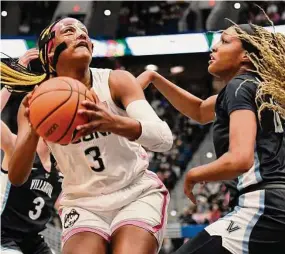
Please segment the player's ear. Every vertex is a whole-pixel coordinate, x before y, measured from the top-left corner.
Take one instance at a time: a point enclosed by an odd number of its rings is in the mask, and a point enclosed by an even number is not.
[[[249,53],[246,51],[245,50],[242,56],[242,63],[245,64],[251,63],[251,62],[248,56]]]

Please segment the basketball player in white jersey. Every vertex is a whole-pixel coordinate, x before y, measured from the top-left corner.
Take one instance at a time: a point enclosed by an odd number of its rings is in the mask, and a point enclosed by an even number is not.
[[[19,82],[6,82],[7,86],[14,90],[23,85],[32,89],[43,81],[54,76],[67,76],[81,81],[87,88],[92,90],[94,98],[98,96],[100,103],[84,101],[82,104],[87,108],[77,113],[87,115],[91,122],[82,126],[78,126],[77,131],[81,132],[81,138],[66,146],[50,143],[48,144],[64,176],[63,186],[63,196],[61,202],[61,216],[63,229],[62,240],[64,254],[77,253],[107,253],[107,247],[109,242],[113,253],[152,254],[157,253],[161,245],[167,217],[166,211],[169,200],[168,192],[155,174],[147,170],[149,161],[147,154],[143,147],[156,152],[164,152],[171,148],[173,141],[172,134],[167,124],[160,119],[145,99],[142,89],[133,76],[126,71],[102,69],[90,69],[89,65],[91,61],[93,47],[86,28],[82,23],[75,19],[65,18],[51,25],[42,32],[39,41],[40,59],[46,72],[45,76],[35,78],[18,70],[21,75],[29,76],[29,83],[17,78],[12,71],[5,71],[5,75],[12,77]],[[28,102],[30,94],[23,101],[18,113],[18,123],[19,127],[18,136],[14,152],[9,165],[9,176],[12,183],[21,185],[29,171],[39,137],[29,124],[28,117],[29,113]],[[30,148],[23,154],[22,150],[23,146]],[[21,168],[17,165],[18,160],[23,162]],[[6,69],[14,67],[6,65]]]

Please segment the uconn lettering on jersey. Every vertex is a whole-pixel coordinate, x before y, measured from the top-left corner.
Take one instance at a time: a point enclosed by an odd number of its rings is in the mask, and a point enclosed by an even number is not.
[[[43,180],[37,179],[33,179],[31,183],[30,189],[33,190],[37,190],[41,191],[45,193],[51,198],[52,193],[53,189],[53,187],[50,183]]]
[[[97,139],[103,138],[109,135],[111,135],[111,132],[95,132],[93,133],[88,135],[80,138],[79,140],[72,142],[72,144],[77,144],[81,142],[88,142],[92,140]]]

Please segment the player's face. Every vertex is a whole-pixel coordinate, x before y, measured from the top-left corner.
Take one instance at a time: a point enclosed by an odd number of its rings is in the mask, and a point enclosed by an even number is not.
[[[234,28],[230,27],[222,33],[220,41],[217,44],[213,46],[211,55],[210,56],[211,58],[209,62],[208,70],[211,74],[220,78],[228,77],[229,75],[237,73],[241,67],[243,58],[245,54],[245,52]]]
[[[74,59],[78,60],[83,59],[87,60],[91,63],[93,47],[92,49],[92,43],[88,35],[87,28],[79,21],[75,19],[71,18],[65,18],[57,23],[52,30],[55,31],[55,38],[53,42],[52,50],[54,51],[57,46],[63,42],[67,43],[67,49],[61,52],[60,58],[65,61],[71,61]]]

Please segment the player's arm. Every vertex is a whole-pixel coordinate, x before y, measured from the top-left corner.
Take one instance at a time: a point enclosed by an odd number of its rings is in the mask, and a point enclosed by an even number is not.
[[[30,174],[35,156],[37,146],[39,139],[39,137],[31,127],[27,116],[28,112],[27,111],[29,96],[31,95],[27,95],[23,100],[19,108],[17,120],[18,122],[18,132],[16,142],[12,156],[9,162],[8,171],[9,180],[10,180],[12,184],[17,185],[22,185],[27,179]]]
[[[256,114],[257,110],[255,102],[255,93],[256,85],[250,82],[246,82],[241,86],[242,81],[238,80],[232,80],[227,86],[225,92],[225,103],[227,106],[227,111],[230,119],[229,124],[229,147],[227,152],[223,154],[220,158],[211,163],[194,168],[187,173],[184,186],[184,190],[187,196],[192,200],[193,196],[191,188],[195,185],[193,184],[204,181],[210,181],[231,180],[248,171],[254,165],[254,150],[257,132],[257,118]]]
[[[118,116],[118,130],[127,133],[132,130],[132,125],[136,126],[134,134],[131,139],[153,151],[163,152],[168,150],[172,147],[173,141],[172,133],[167,124],[159,118],[153,109],[146,100],[143,92],[139,84],[133,75],[125,71],[116,70],[116,71],[111,72],[109,79],[110,90],[113,99],[117,105],[123,107],[126,111],[129,117],[130,118]]]
[[[11,131],[5,123],[1,120],[1,150],[3,150],[6,156],[10,157],[12,154],[14,147],[16,139],[16,135],[11,132]]]
[[[234,179],[240,175],[248,171],[252,166],[254,162],[254,148],[256,136],[257,128],[256,117],[253,111],[247,110],[238,110],[233,112],[230,116],[230,134],[229,138],[230,142],[228,152],[223,155],[218,159],[211,163],[194,168],[190,170],[187,174],[187,178],[193,182],[211,181],[230,180]]]
[[[5,151],[4,152],[3,160],[2,163],[2,167],[4,170],[8,170],[8,164],[13,152],[14,147],[16,139],[16,135],[12,133],[6,124],[2,121],[1,122],[1,150]]]
[[[6,89],[5,87],[1,89],[1,112],[2,112],[8,101],[11,95],[11,94],[7,89],[7,87]]]
[[[117,105],[125,109],[129,117],[125,117],[113,114],[102,106],[89,102],[82,103],[83,105],[92,111],[88,112],[88,110],[83,113],[90,119],[94,120],[85,127],[79,127],[80,130],[85,129],[84,135],[90,133],[95,130],[100,131],[108,131],[118,135],[123,136],[142,145],[150,150],[160,152],[167,151],[172,147],[173,141],[172,134],[167,124],[158,117],[153,109],[145,99],[143,92],[135,77],[128,72],[118,70],[110,72],[109,83],[112,98]]]
[[[217,95],[212,96],[205,100],[203,100],[195,96],[183,89],[179,87],[156,72],[152,71],[146,71],[137,77],[139,83],[143,89],[148,86],[149,83],[152,83],[164,96],[177,110],[186,116],[193,119],[201,124],[205,124],[213,121],[215,117],[215,107]]]

